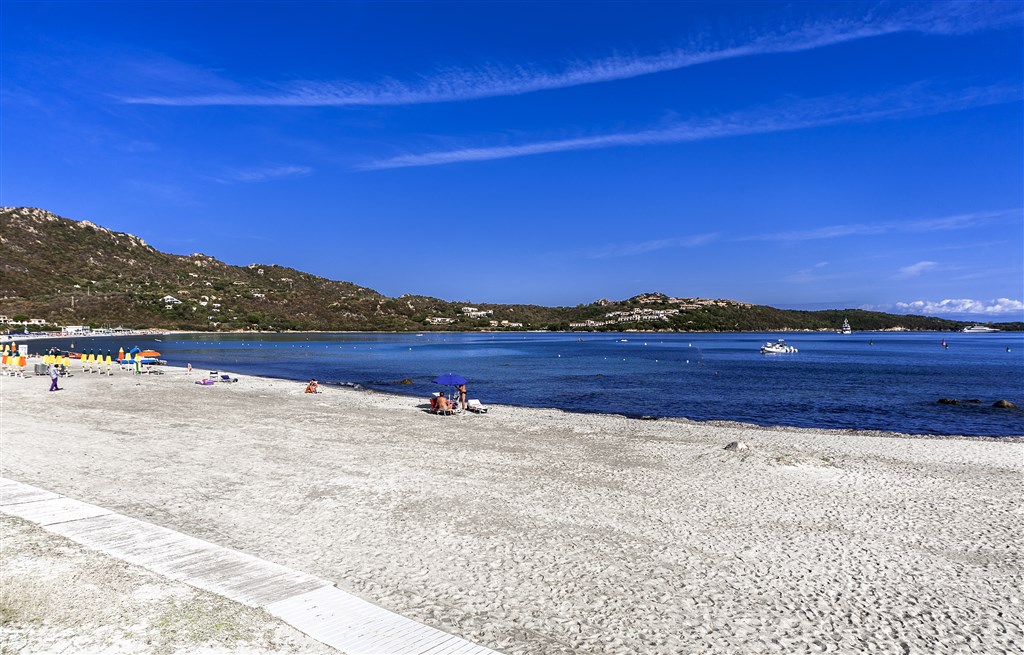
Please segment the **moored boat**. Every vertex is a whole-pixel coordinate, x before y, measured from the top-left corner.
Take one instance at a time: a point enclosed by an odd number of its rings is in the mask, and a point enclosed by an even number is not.
[[[795,353],[799,352],[797,348],[788,344],[787,345],[783,339],[779,339],[774,342],[767,342],[761,346],[760,351],[763,354],[774,354]]]
[[[980,325],[973,325],[968,327],[963,328],[962,332],[967,333],[991,333],[1000,332],[1000,330],[988,326]]]

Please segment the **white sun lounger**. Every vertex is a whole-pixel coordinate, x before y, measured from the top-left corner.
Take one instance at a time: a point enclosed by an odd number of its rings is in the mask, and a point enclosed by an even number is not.
[[[467,410],[477,413],[488,413],[488,407],[484,405],[477,399],[469,399],[467,402]]]

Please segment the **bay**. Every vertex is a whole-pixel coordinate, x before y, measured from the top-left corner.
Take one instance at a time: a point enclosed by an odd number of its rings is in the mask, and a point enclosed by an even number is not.
[[[177,334],[160,337],[65,339],[53,343],[65,349],[74,341],[78,351],[139,347],[159,350],[170,365],[192,364],[196,370],[254,374],[304,382],[316,377],[322,384],[343,384],[425,398],[439,387],[429,381],[446,372],[468,378],[469,396],[488,404],[506,404],[643,417],[683,417],[699,421],[723,420],[773,426],[892,431],[913,434],[999,436],[1024,435],[1024,411],[992,408],[993,401],[1005,399],[1024,407],[1024,333],[973,334],[860,332],[849,335],[829,333],[402,333]],[[800,349],[796,354],[760,355],[759,344],[779,338]],[[940,398],[959,399],[959,405],[938,404]]]

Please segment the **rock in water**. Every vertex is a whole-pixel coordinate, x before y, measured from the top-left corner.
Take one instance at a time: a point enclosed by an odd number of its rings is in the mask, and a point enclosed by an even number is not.
[[[737,441],[729,443],[726,447],[725,445],[725,450],[732,451],[741,451],[748,450],[749,447],[746,442],[742,441]]]
[[[1016,405],[1010,401],[1006,400],[997,400],[993,405],[993,407],[998,408],[1016,408]]]
[[[959,400],[946,398],[941,398],[937,401],[939,405],[940,404],[955,405],[959,404]]]

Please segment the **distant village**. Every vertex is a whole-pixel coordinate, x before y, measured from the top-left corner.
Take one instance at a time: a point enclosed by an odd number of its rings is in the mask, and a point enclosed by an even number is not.
[[[22,340],[31,338],[54,337],[135,335],[163,333],[167,330],[140,330],[122,327],[100,327],[94,328],[88,325],[75,325],[59,326],[50,324],[45,319],[31,318],[9,317],[5,315],[0,315],[0,329],[4,333],[0,335],[0,341],[6,341],[15,339]]]
[[[458,318],[446,317],[427,317],[426,322],[431,325],[444,325],[453,324],[459,321],[459,318],[474,319],[483,319],[494,315],[492,310],[482,310],[472,307],[461,307],[461,312],[462,316]],[[519,322],[513,322],[506,320],[489,320],[489,326],[493,328],[522,328],[523,324]]]
[[[703,307],[713,306],[752,307],[749,303],[720,299],[682,298],[666,297],[660,294],[643,294],[633,299],[642,304],[665,304],[676,305],[669,308],[657,309],[646,307],[638,307],[624,311],[616,311],[605,313],[605,320],[591,320],[569,323],[570,328],[592,328],[631,323],[666,320],[679,314],[681,310],[697,309]],[[598,301],[598,304],[610,304],[610,301]]]

